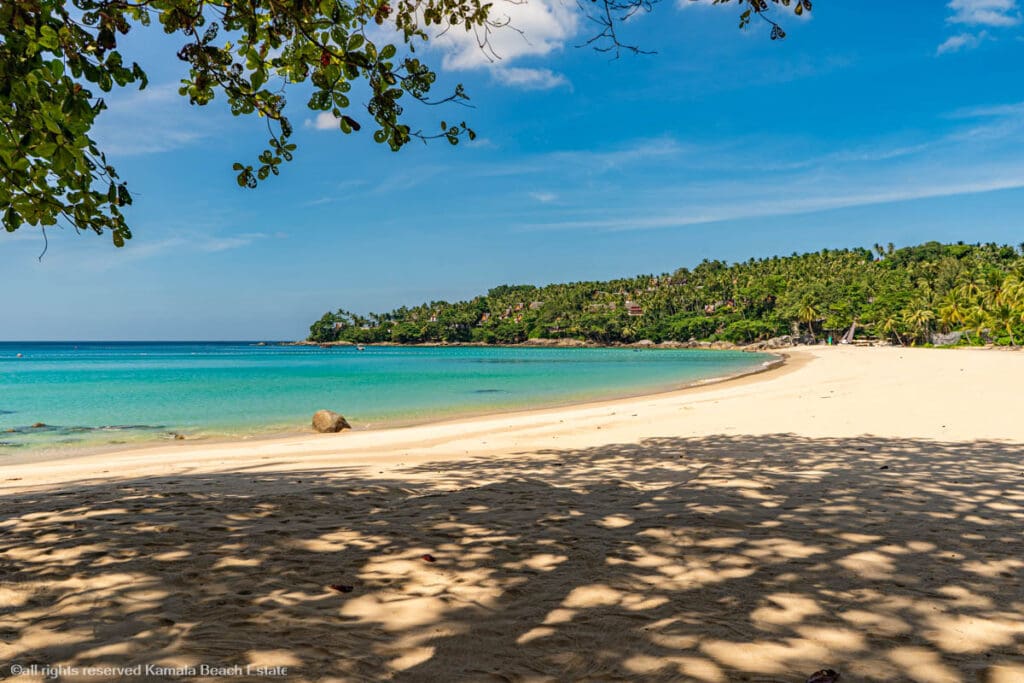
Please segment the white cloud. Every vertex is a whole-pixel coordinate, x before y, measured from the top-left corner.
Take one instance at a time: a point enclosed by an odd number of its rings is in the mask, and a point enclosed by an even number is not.
[[[539,202],[544,203],[549,203],[558,199],[558,195],[548,191],[537,191],[535,192],[530,192],[529,196]]]
[[[304,123],[304,127],[318,130],[339,130],[339,119],[330,112],[321,112],[313,119],[306,119]]]
[[[446,52],[441,65],[447,70],[466,70],[486,67],[499,62],[508,63],[523,57],[547,55],[562,48],[578,29],[579,15],[575,7],[558,0],[531,0],[525,2],[507,0],[493,4],[489,18],[500,26],[485,32],[479,29],[467,31],[455,26],[437,36],[432,43]]]
[[[1017,8],[1016,0],[952,0],[947,4],[954,14],[948,18],[947,22],[972,25],[995,26],[999,27],[1012,26],[1020,23],[1022,19],[1021,15]]]
[[[495,79],[504,84],[531,90],[546,90],[561,86],[568,86],[569,82],[564,76],[547,69],[522,68],[518,67],[495,67],[492,72]]]
[[[988,36],[987,31],[982,31],[977,34],[967,33],[963,33],[951,36],[938,46],[935,54],[940,55],[951,52],[957,52],[963,49],[973,49],[980,45]]]
[[[947,19],[948,23],[969,26],[983,26],[995,29],[1014,26],[1022,22],[1022,16],[1018,9],[1016,0],[951,0],[947,6],[953,13]],[[993,37],[986,30],[976,32],[966,31],[950,36],[937,47],[935,55],[939,55],[973,49]]]

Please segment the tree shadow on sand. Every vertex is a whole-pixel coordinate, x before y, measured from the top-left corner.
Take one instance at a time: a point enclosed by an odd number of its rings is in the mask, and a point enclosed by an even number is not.
[[[850,681],[1024,681],[1024,450],[1018,445],[867,438],[821,439],[774,435],[758,437],[667,438],[581,450],[556,450],[406,467],[394,476],[369,476],[361,466],[286,473],[258,470],[131,479],[4,495],[0,525],[0,660],[21,665],[130,666],[138,664],[288,667],[287,680],[585,680],[802,681],[816,668],[835,667]]]

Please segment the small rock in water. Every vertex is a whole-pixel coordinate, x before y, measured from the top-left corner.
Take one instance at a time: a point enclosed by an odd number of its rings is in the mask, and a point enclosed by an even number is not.
[[[46,424],[41,422],[38,422],[31,425],[31,428],[43,428],[47,426]]]
[[[174,434],[174,439],[177,440],[185,440],[186,437],[183,434],[177,433]]]
[[[312,425],[315,431],[323,433],[334,433],[342,431],[344,429],[351,429],[350,425],[342,415],[328,410],[320,410],[313,414]]]

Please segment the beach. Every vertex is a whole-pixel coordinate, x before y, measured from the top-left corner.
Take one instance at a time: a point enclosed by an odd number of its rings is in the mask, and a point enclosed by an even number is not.
[[[410,680],[536,681],[587,680],[803,681],[818,668],[837,669],[845,681],[1006,682],[1024,680],[1024,422],[1020,415],[1024,353],[1011,351],[801,346],[778,369],[737,380],[663,394],[390,429],[216,444],[183,443],[80,457],[0,465],[3,545],[0,549],[0,676],[26,672],[14,680],[44,680],[44,667],[61,667],[62,680],[112,680],[136,677],[172,680]]]

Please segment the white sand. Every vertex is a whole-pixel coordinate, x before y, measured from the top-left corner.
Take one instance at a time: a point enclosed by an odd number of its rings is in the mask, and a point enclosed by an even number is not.
[[[819,667],[840,669],[846,681],[1024,681],[1024,352],[828,348],[796,351],[787,367],[764,375],[672,394],[400,429],[230,444],[189,444],[0,467],[0,676],[6,663],[80,667],[65,680],[111,680],[82,673],[85,666],[282,666],[288,680],[598,680],[801,681]]]

